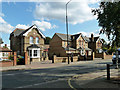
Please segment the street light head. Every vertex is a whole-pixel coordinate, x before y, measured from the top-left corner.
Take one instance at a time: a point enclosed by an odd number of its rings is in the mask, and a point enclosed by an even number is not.
[[[69,0],[71,1],[68,1],[66,5],[70,2],[73,0]]]

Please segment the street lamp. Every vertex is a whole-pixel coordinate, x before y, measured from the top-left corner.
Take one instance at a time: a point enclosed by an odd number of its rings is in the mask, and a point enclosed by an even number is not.
[[[69,45],[68,40],[68,24],[67,11],[67,6],[71,0],[70,1],[66,3],[66,25],[67,37],[67,49],[69,53],[69,46],[68,43]],[[69,60],[69,54],[68,57],[68,65],[70,63]]]

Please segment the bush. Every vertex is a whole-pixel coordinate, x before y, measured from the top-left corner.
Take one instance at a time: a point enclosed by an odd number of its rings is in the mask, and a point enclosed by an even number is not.
[[[116,48],[109,48],[107,52],[111,55],[112,53],[116,51]]]
[[[18,56],[17,60],[17,64],[20,65],[21,65],[25,64],[24,57],[22,56]]]
[[[11,55],[7,58],[10,60],[14,60],[14,55]]]

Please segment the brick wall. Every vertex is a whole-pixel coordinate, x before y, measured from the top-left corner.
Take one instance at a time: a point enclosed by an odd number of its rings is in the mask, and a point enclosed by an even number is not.
[[[6,67],[13,66],[13,64],[14,66],[13,61],[1,61],[0,63],[0,67]]]
[[[103,58],[103,54],[105,53],[95,53],[95,58]]]
[[[54,63],[61,62],[68,62],[68,57],[58,57],[55,55],[54,54],[52,62]],[[78,60],[78,56],[74,56],[73,58],[73,62],[84,60],[84,56],[80,56],[80,60]],[[86,60],[93,60],[92,56],[88,56]],[[69,61],[71,62],[71,57],[69,57]]]
[[[112,59],[112,56],[114,55],[108,55],[104,52],[105,53],[95,53],[95,58],[99,58],[106,59]]]

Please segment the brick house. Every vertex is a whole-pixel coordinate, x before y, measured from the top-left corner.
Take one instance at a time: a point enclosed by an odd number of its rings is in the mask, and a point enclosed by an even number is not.
[[[55,32],[54,36],[53,36],[51,41],[50,42],[49,56],[50,58],[51,59],[54,54],[59,57],[66,57],[68,53],[70,52],[75,56],[80,54],[80,55],[84,56],[85,54],[90,55],[92,51],[89,47],[88,49],[88,45],[89,39],[84,37],[81,33],[79,34],[72,35],[68,35],[69,48],[69,52],[68,52],[67,47],[67,36],[66,34],[56,33]]]
[[[28,54],[28,64],[31,62],[37,62],[42,61],[44,57],[43,58],[44,48],[44,42],[45,36],[36,25],[32,25],[32,26],[25,30],[26,29],[22,29],[16,28],[10,35],[10,49],[11,47],[12,51],[17,52],[18,55],[24,56],[26,51]]]
[[[4,43],[1,37],[0,40],[0,48],[2,43],[3,44]]]
[[[102,52],[102,48],[103,42],[99,36],[98,37],[94,37],[92,33],[90,38],[89,36],[89,41],[90,39],[88,46],[88,47],[94,51],[92,52],[101,53]]]
[[[4,48],[0,47],[0,54],[1,60],[8,60],[8,58],[11,54],[12,56],[12,50],[8,49],[9,48]]]
[[[8,49],[7,46],[7,45],[6,43],[4,47],[1,47],[1,44],[5,43],[2,41],[2,38],[0,38],[0,61],[4,60],[8,60],[8,57],[12,54],[12,50]],[[6,48],[4,48],[5,46]]]

